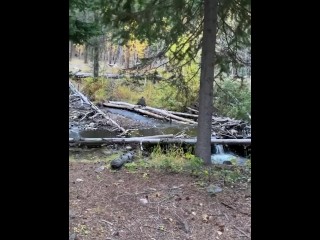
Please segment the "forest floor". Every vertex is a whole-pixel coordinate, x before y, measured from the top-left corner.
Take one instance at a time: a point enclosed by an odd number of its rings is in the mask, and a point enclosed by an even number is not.
[[[148,168],[112,170],[108,161],[116,156],[120,151],[109,147],[94,149],[69,149],[69,229],[70,239],[110,239],[114,240],[163,239],[192,239],[196,240],[209,239],[250,239],[251,227],[251,183],[247,181],[233,183],[223,181],[219,178],[207,179],[196,177],[182,172],[176,173]],[[221,187],[222,191],[213,195],[208,192],[206,188],[212,184]]]

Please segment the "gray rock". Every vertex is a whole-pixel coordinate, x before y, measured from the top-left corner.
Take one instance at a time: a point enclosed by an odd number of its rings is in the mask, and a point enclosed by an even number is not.
[[[74,233],[69,236],[69,240],[76,240],[76,233]]]
[[[102,172],[105,168],[105,166],[101,166],[97,168],[96,167],[95,172]]]
[[[76,214],[71,210],[69,210],[69,217],[70,219],[74,219],[76,216]]]
[[[111,168],[114,169],[119,169],[126,163],[132,162],[133,160],[133,156],[134,158],[133,152],[129,152],[125,154],[124,154],[118,158],[111,161]]]
[[[113,152],[109,150],[103,150],[103,154],[108,155],[106,156],[112,155]]]
[[[222,188],[219,187],[212,184],[210,185],[206,188],[207,192],[213,195],[217,193],[222,192]]]

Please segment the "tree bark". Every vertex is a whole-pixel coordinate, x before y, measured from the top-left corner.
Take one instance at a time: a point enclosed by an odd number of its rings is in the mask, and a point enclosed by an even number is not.
[[[87,64],[88,62],[88,49],[89,51],[88,46],[86,43],[85,47],[84,56],[84,63]]]
[[[126,53],[125,62],[126,66],[125,64],[126,69],[129,69],[130,65],[130,46],[128,45],[126,45]]]
[[[69,49],[69,61],[73,60],[72,59],[73,49],[73,45],[72,41],[69,41],[69,45],[70,43],[69,47],[70,51]]]
[[[213,82],[214,78],[215,50],[216,41],[217,21],[217,0],[204,0],[204,19],[203,40],[202,45],[201,68],[200,84],[199,101],[199,111],[197,140],[195,152],[197,157],[201,158],[207,165],[211,164],[211,128],[213,108]]]
[[[120,66],[123,67],[124,67],[125,63],[125,48],[123,47],[121,48],[120,59]]]
[[[93,66],[94,64],[93,74],[94,78],[97,78],[99,75],[99,45],[98,41],[97,41],[94,46],[94,62]]]
[[[112,62],[112,51],[113,47],[111,42],[110,45],[110,46],[108,50],[108,63],[111,64]]]
[[[121,46],[119,45],[118,44],[116,49],[117,49],[115,56],[114,57],[113,65],[114,64],[116,64],[119,58],[120,53],[121,49],[120,50]]]

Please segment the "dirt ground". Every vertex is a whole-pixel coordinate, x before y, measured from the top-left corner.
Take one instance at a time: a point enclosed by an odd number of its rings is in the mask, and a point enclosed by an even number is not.
[[[209,239],[249,239],[251,231],[251,183],[246,181],[233,184],[225,184],[219,179],[208,182],[184,173],[171,173],[163,170],[145,169],[130,171],[125,168],[118,170],[111,170],[105,160],[112,151],[104,148],[83,150],[70,149],[69,160],[69,228],[70,239],[102,239],[123,240],[152,239],[192,239],[196,240]],[[222,188],[222,192],[212,195],[205,189],[210,183]]]

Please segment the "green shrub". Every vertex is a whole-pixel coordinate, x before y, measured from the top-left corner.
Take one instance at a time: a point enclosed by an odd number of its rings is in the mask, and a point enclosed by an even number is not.
[[[221,90],[216,84],[215,89],[215,96],[214,105],[218,110],[221,115],[230,117],[238,119],[250,120],[247,113],[251,114],[251,95],[250,82],[246,81],[242,83],[238,80],[234,80],[226,79],[227,80],[217,82],[221,88]]]

